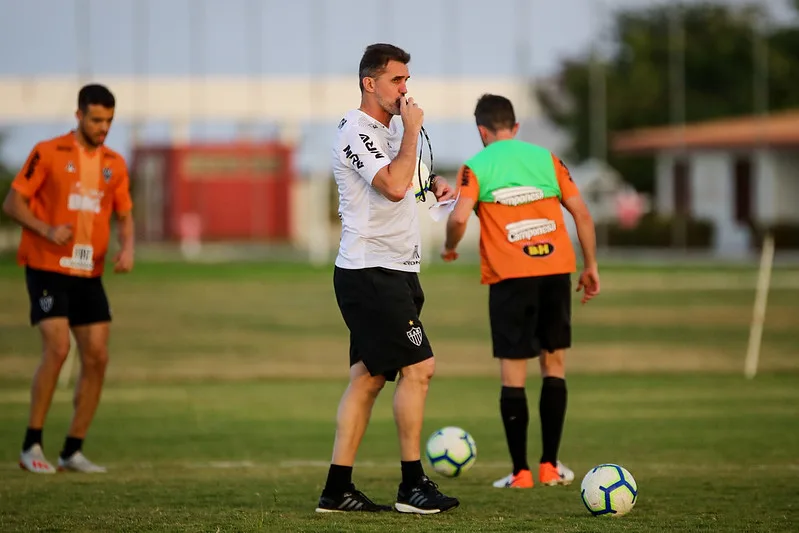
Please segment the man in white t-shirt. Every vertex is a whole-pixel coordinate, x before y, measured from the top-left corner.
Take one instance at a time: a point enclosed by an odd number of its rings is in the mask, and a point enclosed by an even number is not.
[[[411,97],[406,100],[409,54],[391,44],[368,45],[359,64],[361,107],[347,113],[340,122],[332,152],[334,174],[338,189],[342,230],[339,252],[335,262],[334,285],[338,305],[350,332],[350,383],[339,403],[334,451],[327,479],[316,512],[363,511],[372,512],[392,510],[389,506],[375,504],[352,484],[352,468],[375,401],[386,381],[394,381],[399,373],[394,399],[394,411],[400,445],[402,478],[394,508],[399,512],[426,514],[442,512],[458,506],[458,499],[443,495],[424,472],[421,462],[421,435],[425,399],[435,366],[432,349],[419,316],[425,299],[418,277],[421,259],[420,233],[413,179],[417,161],[417,146],[424,114]],[[453,191],[443,178],[434,176],[429,188],[439,201],[453,198]]]

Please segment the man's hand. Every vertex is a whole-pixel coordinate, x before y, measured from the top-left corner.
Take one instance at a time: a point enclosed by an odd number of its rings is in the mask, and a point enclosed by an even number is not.
[[[585,267],[579,277],[578,285],[576,291],[578,292],[583,291],[583,297],[581,301],[583,305],[600,293],[600,281],[598,272],[598,268],[595,264],[589,267]]]
[[[418,135],[423,124],[424,114],[423,110],[415,103],[413,98],[400,97],[400,114],[403,124],[404,129],[415,133]]]
[[[116,256],[114,260],[115,263],[114,268],[114,273],[126,273],[131,271],[133,267],[134,261],[134,253],[132,249],[122,249]]]
[[[446,262],[450,262],[454,261],[458,259],[459,255],[454,249],[448,249],[445,247],[441,253],[441,258]]]
[[[435,196],[436,200],[440,202],[449,200],[455,198],[455,191],[442,176],[436,175],[435,176],[431,186],[431,191]]]
[[[62,225],[54,226],[47,229],[45,236],[52,243],[59,245],[64,245],[70,242],[73,236],[71,224],[64,224]]]

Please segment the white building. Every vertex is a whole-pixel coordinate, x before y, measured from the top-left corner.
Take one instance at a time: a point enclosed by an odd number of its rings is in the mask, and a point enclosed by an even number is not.
[[[714,250],[720,254],[737,255],[746,253],[754,245],[750,229],[752,225],[767,226],[779,223],[799,223],[799,109],[760,117],[748,116],[690,124],[680,127],[660,127],[621,132],[614,137],[613,148],[617,154],[654,154],[656,159],[656,188],[655,211],[664,214],[677,213],[711,221],[715,227]]]

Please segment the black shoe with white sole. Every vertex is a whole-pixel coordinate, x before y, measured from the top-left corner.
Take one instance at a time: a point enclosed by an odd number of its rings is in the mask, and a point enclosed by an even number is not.
[[[396,510],[403,513],[430,514],[434,514],[446,511],[454,508],[459,505],[459,500],[453,497],[446,496],[439,491],[437,485],[426,476],[423,476],[417,485],[412,487],[406,487],[400,485],[395,506]]]
[[[327,496],[323,494],[320,498],[315,512],[322,513],[347,512],[381,512],[393,510],[390,506],[376,504],[361,492],[355,489],[354,485],[350,485],[350,489],[335,497]]]

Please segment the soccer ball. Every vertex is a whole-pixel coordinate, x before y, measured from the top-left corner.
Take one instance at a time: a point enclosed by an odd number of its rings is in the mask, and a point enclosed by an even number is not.
[[[424,186],[424,190],[425,194],[430,193],[430,173],[429,169],[423,161],[419,166],[419,164],[418,160],[414,162],[414,174],[412,182],[412,186],[414,191],[415,199],[418,203],[422,201],[422,189],[420,186],[420,181],[419,177],[421,174],[421,182]],[[420,165],[421,167],[421,173],[420,170]]]
[[[638,489],[636,482],[630,472],[617,464],[603,464],[595,467],[586,474],[581,483],[581,499],[588,510],[595,516],[605,515],[610,516],[621,516],[631,511],[637,499]]]
[[[476,459],[476,443],[469,433],[458,427],[451,426],[442,428],[431,435],[427,442],[426,451],[426,456],[432,467],[437,473],[447,477],[458,477],[472,467]]]

